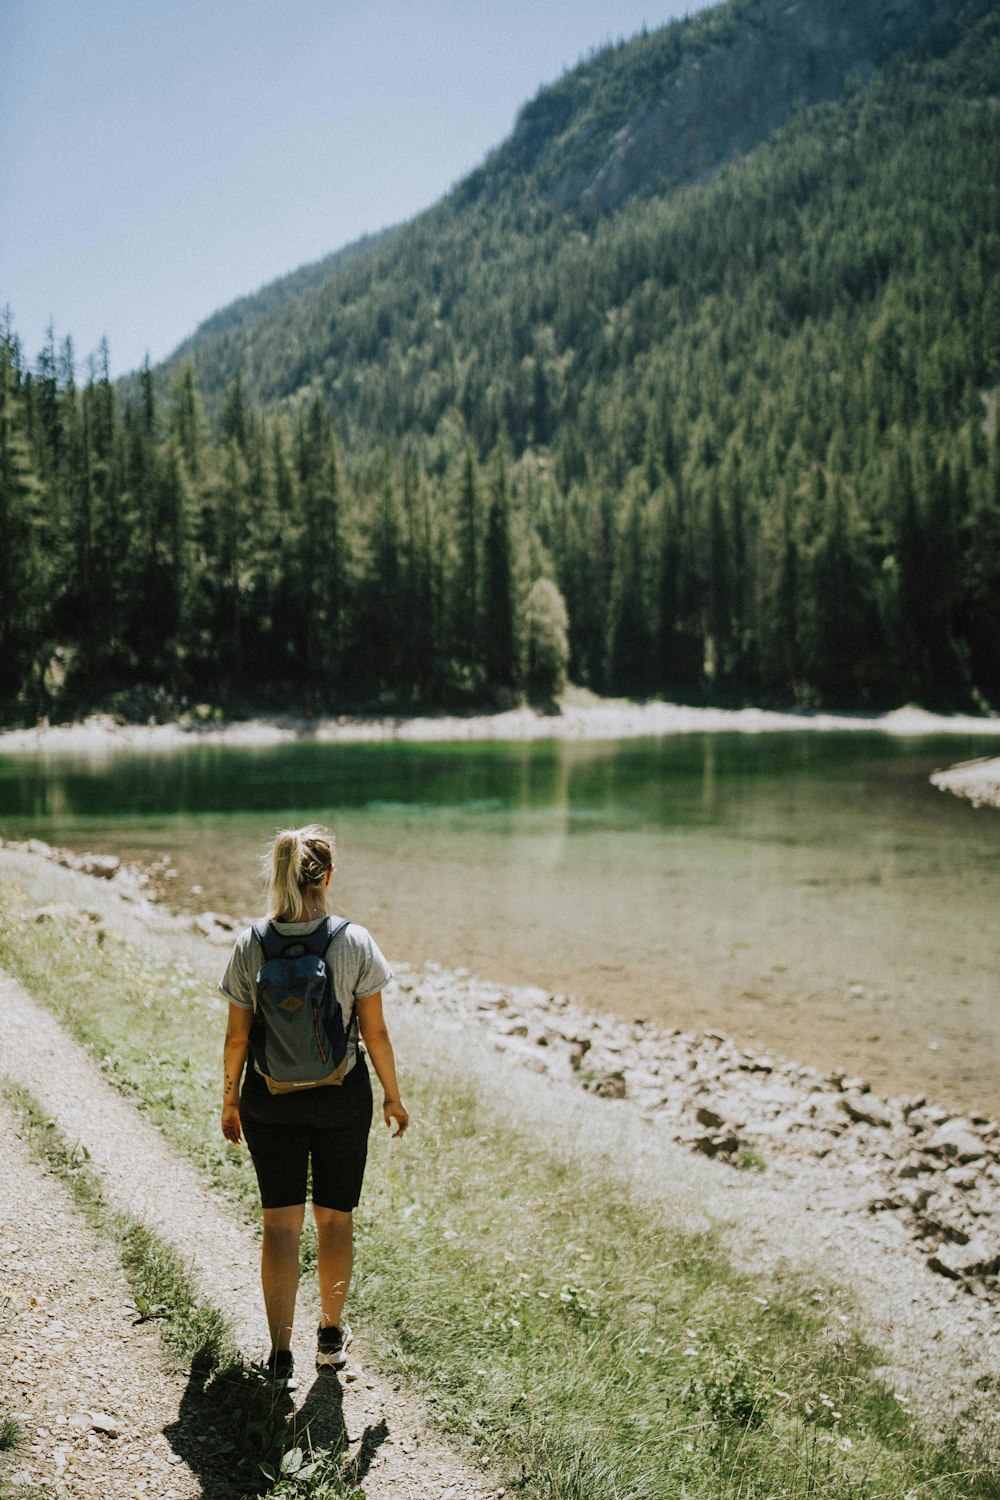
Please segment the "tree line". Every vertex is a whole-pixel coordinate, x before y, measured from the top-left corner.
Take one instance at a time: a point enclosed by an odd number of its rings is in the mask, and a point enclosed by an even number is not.
[[[160,683],[174,693],[205,697],[235,691],[261,702],[275,695],[325,707],[391,695],[394,701],[509,701],[525,690],[547,698],[561,690],[568,655],[565,609],[525,522],[523,498],[515,495],[503,444],[481,466],[470,445],[436,485],[414,453],[381,451],[349,468],[341,460],[327,410],[318,399],[302,407],[293,423],[248,407],[237,379],[229,390],[216,436],[210,433],[190,365],[181,373],[161,410],[148,367],[141,376],[139,402],[118,403],[105,347],[80,388],[70,341],[57,353],[51,339],[30,370],[8,321],[0,341],[0,696],[36,712],[134,683]]]
[[[6,702],[41,713],[114,686],[155,682],[199,698],[235,690],[260,702],[284,693],[324,707],[390,698],[400,702],[512,701],[516,693],[556,694],[566,673],[603,691],[725,697],[762,695],[774,701],[855,706],[900,701],[985,704],[1000,697],[1000,438],[985,436],[979,412],[944,453],[923,428],[879,445],[880,531],[876,534],[840,464],[784,466],[774,505],[757,506],[734,450],[696,478],[668,466],[661,438],[612,490],[583,477],[562,485],[553,466],[528,453],[514,461],[503,438],[482,463],[469,439],[443,467],[407,445],[346,463],[321,398],[300,407],[294,421],[250,407],[234,380],[213,436],[189,365],[160,405],[149,370],[142,374],[140,402],[120,404],[104,356],[78,387],[70,343],[57,354],[50,341],[30,370],[9,326],[0,338],[0,689]]]

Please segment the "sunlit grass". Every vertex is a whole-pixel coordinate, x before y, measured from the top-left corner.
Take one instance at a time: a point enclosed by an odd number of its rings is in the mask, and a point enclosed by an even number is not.
[[[803,1496],[980,1500],[1000,1494],[995,1473],[918,1432],[903,1403],[874,1373],[881,1361],[827,1290],[741,1274],[728,1262],[713,1231],[680,1230],[675,1205],[692,1191],[673,1159],[660,1163],[643,1127],[589,1097],[572,1101],[547,1082],[500,1064],[480,1039],[409,1010],[389,1007],[414,1127],[400,1147],[374,1135],[365,1194],[356,1217],[358,1258],[351,1308],[380,1364],[422,1393],[432,1420],[517,1491],[564,1500],[579,1497],[801,1500]],[[85,1041],[107,1072],[245,1214],[255,1214],[256,1192],[246,1154],[224,1147],[218,1124],[224,1006],[189,972],[151,965],[113,938],[99,943],[87,928],[36,926],[17,912],[15,895],[7,891],[0,958]]]

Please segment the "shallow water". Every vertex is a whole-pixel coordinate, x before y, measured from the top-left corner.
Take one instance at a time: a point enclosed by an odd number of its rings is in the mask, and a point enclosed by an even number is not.
[[[861,1074],[883,1091],[927,1094],[965,1108],[1000,1111],[1000,945],[995,918],[1000,875],[1000,814],[948,797],[927,784],[931,769],[996,748],[954,736],[902,741],[884,735],[803,733],[750,736],[723,734],[595,743],[289,746],[254,751],[203,747],[157,755],[117,754],[94,763],[72,757],[0,757],[2,832],[148,859],[168,852],[178,873],[169,894],[176,906],[246,913],[261,908],[255,857],[276,826],[318,819],[335,827],[339,849],[334,906],[370,927],[391,958],[462,965],[479,974],[574,994],[587,1004],[690,1029],[715,1028],[804,1061]]]

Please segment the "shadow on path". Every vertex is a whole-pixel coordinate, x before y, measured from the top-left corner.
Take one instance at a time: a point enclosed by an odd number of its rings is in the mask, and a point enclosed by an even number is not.
[[[332,1372],[317,1376],[297,1410],[289,1393],[272,1389],[257,1371],[235,1364],[209,1376],[194,1369],[189,1376],[176,1419],[163,1430],[174,1452],[200,1482],[205,1500],[228,1500],[260,1494],[271,1487],[262,1465],[277,1473],[284,1455],[299,1447],[303,1464],[319,1461],[330,1474],[350,1489],[361,1484],[390,1429],[383,1418],[365,1428],[353,1458],[345,1456],[348,1444],[340,1380]]]
[[[282,1453],[295,1445],[295,1412],[290,1393],[272,1388],[256,1372],[236,1363],[207,1376],[195,1367],[189,1376],[176,1419],[163,1430],[174,1451],[200,1481],[205,1500],[234,1500],[238,1496],[257,1495],[270,1486],[260,1467],[261,1463],[280,1463]]]
[[[389,1437],[389,1428],[384,1418],[365,1427],[353,1459],[346,1456],[349,1439],[344,1419],[342,1389],[338,1377],[331,1371],[318,1375],[297,1413],[295,1425],[299,1441],[314,1452],[321,1451],[342,1456],[337,1472],[340,1479],[348,1488],[360,1485],[381,1445]]]

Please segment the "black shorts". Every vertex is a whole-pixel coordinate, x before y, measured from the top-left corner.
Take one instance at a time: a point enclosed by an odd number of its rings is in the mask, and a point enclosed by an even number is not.
[[[266,1121],[241,1113],[242,1128],[258,1178],[262,1206],[266,1209],[294,1206],[306,1202],[308,1167],[312,1167],[312,1204],[346,1213],[359,1203],[365,1168],[372,1113],[372,1093],[368,1070],[361,1057],[341,1085],[307,1092],[323,1097],[321,1122]]]

